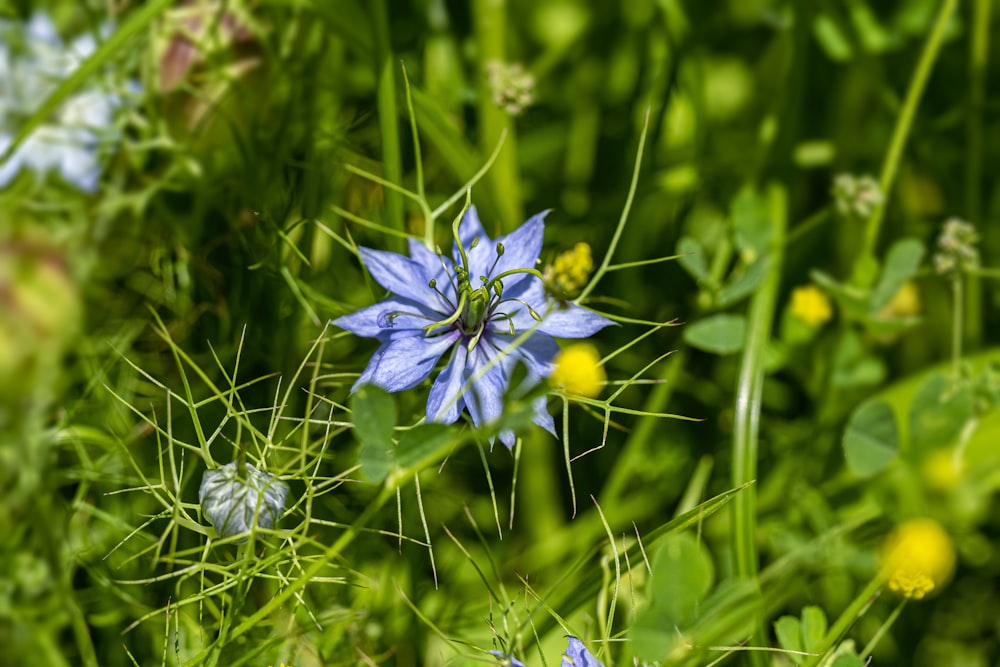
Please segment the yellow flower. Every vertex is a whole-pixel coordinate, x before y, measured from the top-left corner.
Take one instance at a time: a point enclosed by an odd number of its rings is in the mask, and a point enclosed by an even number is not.
[[[956,557],[951,539],[941,526],[932,519],[922,518],[908,521],[898,526],[887,538],[882,549],[880,571],[891,590],[909,599],[921,599],[944,584],[951,576],[954,570]]]
[[[585,343],[579,343],[567,346],[554,358],[555,368],[549,379],[551,385],[569,394],[592,398],[598,395],[606,381],[606,373],[600,363],[600,357],[597,350],[593,345]]]
[[[557,256],[553,263],[546,267],[544,274],[545,280],[551,289],[561,295],[572,296],[578,293],[585,285],[594,267],[590,246],[586,243],[581,242],[576,244],[574,248]]]
[[[827,296],[814,284],[794,289],[791,296],[791,314],[810,326],[816,327],[831,319],[832,315],[832,306]]]
[[[886,319],[912,317],[920,314],[922,306],[919,289],[915,283],[911,281],[906,281],[894,295],[890,301],[880,310],[879,317]]]
[[[932,488],[943,490],[953,489],[961,482],[964,471],[963,461],[959,458],[949,449],[939,449],[927,455],[923,462],[922,469],[924,477]]]

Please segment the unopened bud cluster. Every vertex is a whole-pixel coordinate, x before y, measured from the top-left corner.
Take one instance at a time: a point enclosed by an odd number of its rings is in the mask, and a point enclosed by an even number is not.
[[[866,218],[872,214],[876,208],[884,202],[885,198],[877,181],[868,175],[858,177],[847,173],[842,173],[835,177],[832,192],[837,210],[843,215],[851,217]]]
[[[519,115],[525,108],[533,103],[536,81],[534,76],[517,63],[510,64],[492,59],[486,66],[486,75],[494,104],[512,115]]]
[[[551,291],[561,296],[572,297],[578,294],[582,290],[590,276],[594,266],[590,247],[587,243],[579,242],[571,249],[557,256],[553,263],[546,267],[544,273],[545,281]]]
[[[979,236],[972,224],[957,218],[951,218],[945,222],[937,243],[937,251],[934,256],[934,264],[936,272],[940,274],[946,274],[958,271],[964,272],[978,268],[979,264],[979,254],[976,246],[979,240]]]

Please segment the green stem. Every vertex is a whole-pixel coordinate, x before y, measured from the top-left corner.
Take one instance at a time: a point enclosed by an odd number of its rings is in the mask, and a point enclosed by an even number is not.
[[[897,606],[866,645],[859,655],[863,659],[867,656],[871,655],[878,643],[895,622],[905,606],[907,601],[907,598],[902,598]]]
[[[631,180],[625,203],[610,244],[601,264],[579,296],[574,301],[578,304],[583,303],[586,298],[596,286],[608,270],[613,256],[625,227],[634,198],[637,186],[645,143],[648,132],[650,113],[648,108],[644,118]]]
[[[879,184],[883,195],[887,198],[892,187],[922,94],[937,57],[947,23],[957,4],[957,0],[944,0],[935,21],[931,32],[926,41],[897,120],[880,175]],[[876,246],[885,211],[885,202],[876,207],[869,218],[865,229],[862,248],[855,263],[853,280],[855,284],[866,286],[873,284],[877,271]]]
[[[522,525],[530,543],[539,546],[545,562],[555,558],[561,546],[551,540],[551,536],[560,532],[563,526],[563,502],[559,491],[561,474],[557,467],[557,461],[553,454],[551,437],[533,429],[526,433],[520,445],[521,450],[517,484],[519,498],[526,501],[516,520]]]
[[[633,491],[636,475],[647,467],[650,456],[649,443],[653,441],[655,431],[661,424],[661,420],[654,417],[642,417],[638,421],[615,460],[601,493],[600,501],[609,517],[609,522],[616,523],[618,515],[616,509],[627,494]],[[664,412],[677,384],[676,380],[684,366],[686,356],[683,349],[668,360],[661,376],[662,382],[653,389],[643,407],[644,411],[655,413]]]
[[[952,372],[955,380],[960,379],[963,342],[962,329],[964,320],[963,311],[964,306],[963,283],[963,278],[962,274],[956,274],[951,281],[953,300],[952,327]]]
[[[970,43],[970,71],[969,114],[967,124],[966,216],[969,221],[980,227],[980,235],[985,236],[990,226],[983,224],[982,200],[982,185],[985,141],[984,133],[985,92],[990,36],[992,0],[975,0],[970,28],[972,32]],[[981,343],[983,335],[982,322],[982,284],[978,277],[969,275],[966,284],[965,340],[973,348],[977,348]],[[982,247],[988,247],[984,238]]]
[[[386,180],[398,184],[402,184],[402,162],[400,145],[394,72],[395,64],[391,47],[386,0],[372,0],[371,7],[375,46],[375,62],[377,82],[377,102],[382,149],[383,170]],[[401,231],[405,230],[403,203],[400,195],[391,191],[385,191],[385,222],[388,227]],[[391,237],[385,241],[391,250],[402,251],[404,246],[401,238]]]
[[[748,330],[742,358],[736,394],[732,456],[732,486],[737,487],[757,481],[757,466],[761,396],[765,378],[764,361],[766,345],[770,339],[782,269],[787,221],[786,193],[779,185],[771,185],[768,194],[772,232],[769,255],[757,261],[771,261],[768,275],[750,303]],[[756,544],[757,488],[751,486],[735,498],[732,507],[734,531],[733,540],[736,573],[738,577],[757,582],[759,565]],[[763,658],[752,653],[751,660],[763,664]]]
[[[486,75],[487,64],[494,61],[506,64],[506,0],[474,0],[473,7],[476,39],[479,49],[479,73],[480,89],[478,105],[479,145],[483,154],[490,152],[502,136],[506,135],[505,145],[497,157],[492,170],[485,176],[494,192],[503,231],[508,232],[516,228],[523,220],[518,163],[517,138],[511,116],[495,105]]]
[[[881,576],[876,575],[841,614],[827,632],[820,650],[823,655],[811,657],[803,663],[803,667],[814,667],[819,664],[827,652],[837,645],[848,630],[865,612],[881,591],[882,580]]]

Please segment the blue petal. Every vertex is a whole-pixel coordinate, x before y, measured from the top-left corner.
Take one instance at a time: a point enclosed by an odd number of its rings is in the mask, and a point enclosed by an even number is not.
[[[533,406],[534,409],[533,422],[558,438],[555,428],[555,424],[553,416],[548,412],[546,396],[541,396],[536,399]]]
[[[476,237],[480,237],[480,244],[490,241],[482,225],[475,206],[472,204],[465,214],[459,226],[459,236],[465,249],[468,253],[473,241]],[[457,243],[453,248],[453,253],[456,258],[459,257]]]
[[[568,647],[563,656],[561,667],[604,667],[603,663],[596,658],[591,654],[580,640],[572,636],[568,636]]]
[[[509,368],[518,360],[524,361],[529,372],[529,378],[536,380],[550,375],[553,369],[552,361],[560,349],[554,339],[547,335],[537,333],[529,338],[516,348],[510,349],[509,356],[511,360]]]
[[[428,377],[442,354],[453,344],[460,334],[456,332],[432,338],[425,338],[419,335],[397,338],[386,342],[376,351],[351,391],[363,384],[370,383],[392,392],[405,390],[415,386]]]
[[[468,350],[460,338],[453,351],[452,356],[445,369],[439,375],[432,386],[427,403],[427,418],[428,422],[452,423],[457,420],[465,404],[463,396],[459,393],[467,375]]]
[[[444,256],[440,256],[433,251],[429,249],[420,241],[411,237],[408,241],[409,254],[411,259],[419,264],[423,268],[425,275],[429,278],[436,278],[439,284],[446,281],[446,274],[453,273],[454,267],[451,258]]]
[[[503,396],[508,383],[508,377],[505,371],[503,363],[497,363],[482,374],[482,369],[490,362],[491,356],[481,344],[473,351],[471,363],[468,364],[470,377],[475,378],[472,385],[473,397],[466,397],[466,404],[474,423],[478,426],[484,426],[499,418],[503,412]]]
[[[497,275],[509,270],[521,268],[535,268],[536,262],[541,251],[544,235],[544,219],[549,211],[544,211],[530,218],[517,229],[509,234],[500,237],[493,245],[494,250],[497,243],[502,243],[505,251],[498,261],[497,266],[492,275]],[[529,278],[531,274],[520,274],[504,279],[505,287],[509,287],[515,284],[517,278]],[[493,257],[489,257],[492,264]]]
[[[443,317],[441,314],[411,300],[398,297],[391,297],[376,304],[361,309],[353,313],[332,320],[332,324],[363,337],[396,338],[398,332],[409,332],[409,335],[423,335],[423,327]],[[404,315],[400,315],[391,320],[389,316],[393,313],[408,313]]]
[[[525,667],[524,663],[519,660],[511,655],[505,654],[497,650],[493,650],[488,652],[498,658],[499,658],[512,667]]]
[[[543,320],[536,331],[560,338],[585,338],[610,325],[614,324],[610,319],[574,304],[569,304],[565,307],[554,305],[551,310],[543,315]]]
[[[400,254],[361,247],[360,252],[365,265],[372,276],[378,283],[388,290],[393,293],[433,307],[435,294],[428,286],[429,279],[420,264]]]

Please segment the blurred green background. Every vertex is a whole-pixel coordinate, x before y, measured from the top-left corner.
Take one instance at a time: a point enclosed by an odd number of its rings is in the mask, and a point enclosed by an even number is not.
[[[985,0],[718,0],[520,0],[31,2],[0,1],[6,37],[0,44],[0,149],[55,124],[68,99],[90,88],[115,97],[115,114],[96,145],[100,186],[88,193],[54,171],[23,170],[0,191],[0,586],[0,643],[11,664],[81,665],[456,664],[492,661],[483,651],[512,649],[529,664],[554,664],[570,629],[608,664],[802,663],[788,654],[723,650],[744,643],[789,648],[774,632],[775,620],[815,605],[834,623],[876,572],[878,546],[893,524],[930,515],[950,533],[959,556],[955,578],[931,599],[910,602],[886,625],[899,601],[886,591],[846,633],[859,652],[871,639],[875,665],[989,665],[997,662],[997,520],[997,298],[989,268],[997,254],[997,190],[990,165],[999,157],[993,4]],[[562,440],[529,430],[516,459],[502,447],[462,446],[401,489],[302,590],[262,616],[253,615],[340,537],[377,498],[378,487],[364,477],[346,409],[349,388],[376,346],[324,325],[383,296],[355,258],[355,245],[402,251],[402,234],[424,234],[421,207],[360,171],[415,191],[417,156],[404,81],[409,83],[427,201],[435,207],[477,174],[504,136],[497,160],[471,193],[489,232],[511,231],[530,214],[549,208],[543,264],[584,241],[603,259],[626,202],[645,120],[649,117],[634,199],[613,263],[658,260],[607,274],[587,305],[650,324],[624,324],[596,336],[611,382],[625,382],[671,350],[614,400],[622,409],[689,416],[693,422],[615,412],[606,435],[602,412],[573,404]],[[654,641],[640,644],[631,629],[656,597],[646,568],[611,555],[693,507],[752,478],[755,489],[737,495],[757,520],[751,527],[726,507],[688,526],[702,550],[685,561],[712,564],[719,585],[684,627],[653,624]],[[289,482],[294,500],[285,533],[254,546],[208,545],[195,491],[206,468],[230,461],[240,443]],[[31,49],[11,38],[38,14],[49,16],[64,45],[90,34],[97,45],[83,66],[17,108],[12,90]],[[931,262],[943,221],[954,216],[975,224],[981,265],[939,275]],[[426,387],[395,396],[401,426],[423,417]],[[793,295],[810,284],[830,312],[810,320]],[[747,415],[739,402],[754,371],[763,381],[758,410]],[[758,595],[724,591],[752,560]],[[740,464],[745,432],[754,444],[755,475]],[[674,635],[693,638],[694,649],[666,654]],[[568,434],[572,457],[605,443],[572,463],[572,494],[563,445]],[[871,204],[857,187],[883,193],[885,205]],[[48,98],[56,115],[33,112]],[[434,238],[450,244],[447,223]],[[560,425],[562,401],[549,401]]]

